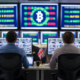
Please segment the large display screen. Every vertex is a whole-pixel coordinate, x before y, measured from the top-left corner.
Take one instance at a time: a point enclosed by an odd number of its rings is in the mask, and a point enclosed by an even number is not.
[[[0,29],[18,29],[18,10],[17,7],[18,9],[18,4],[0,4]]]
[[[32,38],[33,44],[38,44],[39,40],[39,31],[21,31],[21,37],[24,38]]]
[[[48,49],[48,55],[52,55],[56,49],[62,47],[64,44],[62,38],[48,38],[48,43],[47,41],[48,47],[47,45]],[[80,38],[75,38],[75,40],[73,44],[72,45],[76,47],[80,48]]]
[[[78,29],[80,29],[80,5],[76,4],[72,5],[74,4],[61,4],[61,29],[75,29],[73,30]]]
[[[1,33],[1,37],[4,38],[6,38],[6,36],[8,32],[9,31],[2,31]],[[17,31],[15,31],[17,35],[17,38],[19,38],[19,32]]]
[[[41,31],[40,36],[41,34],[41,44],[47,44],[47,38],[58,38],[58,33],[54,31],[50,32],[52,31]]]
[[[58,29],[58,4],[48,3],[21,3],[20,6],[20,17],[21,29]]]
[[[32,54],[32,38],[18,38],[16,43],[14,44],[17,46],[21,48],[25,51],[26,54]],[[0,47],[5,46],[7,43],[5,38],[0,38]]]
[[[62,38],[63,34],[67,31],[60,31],[60,38]],[[76,32],[74,31],[70,31],[73,33],[74,37],[75,39],[76,37]]]

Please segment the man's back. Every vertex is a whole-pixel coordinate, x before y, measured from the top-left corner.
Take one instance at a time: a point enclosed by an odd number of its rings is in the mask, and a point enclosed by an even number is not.
[[[77,53],[75,54],[80,54],[80,52],[79,48],[76,47],[70,44],[65,44],[64,46],[55,50],[55,52],[54,52],[50,62],[50,68],[54,69],[53,68],[55,67],[58,60],[58,56],[62,54],[73,53],[73,54]]]
[[[13,43],[9,43],[5,46],[0,48],[0,53],[6,53],[10,52],[15,53],[19,53],[22,57],[22,62],[24,67],[27,68],[29,67],[29,63],[26,57],[26,55],[23,49],[22,49],[18,47]]]

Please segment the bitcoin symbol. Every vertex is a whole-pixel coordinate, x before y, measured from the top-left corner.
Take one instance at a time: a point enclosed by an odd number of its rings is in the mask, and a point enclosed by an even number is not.
[[[37,14],[37,19],[35,19],[39,22],[41,22],[43,19],[43,13],[42,15],[41,11],[39,11],[35,14]]]

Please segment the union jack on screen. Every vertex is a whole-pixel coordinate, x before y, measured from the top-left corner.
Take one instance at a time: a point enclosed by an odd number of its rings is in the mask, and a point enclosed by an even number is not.
[[[38,54],[37,54],[40,60],[45,56],[44,51],[42,48],[40,48]]]

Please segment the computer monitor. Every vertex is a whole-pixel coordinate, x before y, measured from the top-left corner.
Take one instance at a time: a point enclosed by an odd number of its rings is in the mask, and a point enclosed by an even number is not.
[[[49,29],[58,29],[58,4],[56,3],[21,3],[20,6],[20,21],[21,29],[31,29],[35,30],[36,29],[40,30],[44,29],[48,30]]]
[[[41,41],[41,44],[47,44],[47,38],[58,38],[58,32],[54,31],[41,31],[40,34],[41,39],[40,37]]]
[[[75,38],[74,44],[72,44],[76,47],[80,48],[80,38]]]
[[[6,38],[6,36],[8,32],[9,31],[2,31],[1,33],[1,37],[4,38]],[[15,31],[17,35],[17,38],[19,38],[19,32],[17,31]]]
[[[25,51],[26,54],[30,54],[31,56],[32,52],[32,38],[17,38],[17,40],[15,44],[17,46],[21,48]],[[7,43],[5,38],[0,38],[0,47],[5,46]]]
[[[60,38],[62,38],[63,34],[67,31],[60,31]],[[75,39],[76,37],[76,31],[70,31],[73,33],[74,37]]]
[[[24,49],[25,53],[28,54],[32,54],[32,38],[19,38],[19,47],[23,49]]]
[[[75,29],[73,30],[77,29],[80,29],[80,7],[79,9],[80,5],[78,4],[61,4],[61,29]]]
[[[48,38],[47,46],[48,44],[47,48],[48,46],[48,55],[52,55],[56,49],[62,47],[64,45],[62,39],[63,38]]]
[[[0,29],[18,29],[18,4],[0,4]]]
[[[77,34],[77,38],[80,38],[80,31],[78,31]]]
[[[21,37],[24,38],[28,38],[26,37],[30,38],[28,37],[32,38],[33,44],[38,44],[39,42],[39,31],[21,31]]]
[[[27,56],[27,58],[29,62],[29,66],[33,66],[34,62],[33,64],[33,56]]]

